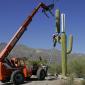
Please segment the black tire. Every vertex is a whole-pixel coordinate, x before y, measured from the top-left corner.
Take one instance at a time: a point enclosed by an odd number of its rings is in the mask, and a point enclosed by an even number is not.
[[[37,76],[38,80],[44,80],[46,75],[46,73],[44,69],[43,68],[39,68],[37,72]]]
[[[30,76],[28,77],[27,78],[26,76],[25,81],[29,81],[30,80]]]
[[[24,83],[24,77],[23,73],[18,70],[17,70],[13,72],[11,76],[11,81],[14,85],[18,85]]]
[[[8,81],[4,80],[1,80],[1,83],[6,83]]]
[[[8,77],[4,80],[1,80],[1,83],[6,83],[10,81],[10,77]]]

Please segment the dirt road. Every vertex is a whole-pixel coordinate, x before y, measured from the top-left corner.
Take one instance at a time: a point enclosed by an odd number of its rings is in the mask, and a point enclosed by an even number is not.
[[[28,81],[25,81],[25,83],[21,85],[61,85],[59,80],[54,77],[47,77],[46,79],[42,81],[38,81],[38,79],[36,78],[32,78]],[[11,83],[6,83],[4,84],[0,82],[0,85],[14,85]]]
[[[59,80],[45,80],[43,81],[30,81],[26,82],[23,84],[21,85],[61,85]],[[14,85],[12,83],[8,83],[4,84],[0,83],[0,85]]]
[[[36,78],[32,78],[28,81],[25,81],[24,84],[21,85],[69,85],[65,82],[68,82],[65,80],[59,79],[55,77],[51,76],[52,77],[47,77],[45,80],[41,81],[40,81]],[[12,83],[8,83],[2,84],[0,81],[0,85],[14,85]],[[79,83],[81,82],[79,82],[78,81],[76,85],[81,85],[83,85]],[[79,81],[78,78],[77,80]]]

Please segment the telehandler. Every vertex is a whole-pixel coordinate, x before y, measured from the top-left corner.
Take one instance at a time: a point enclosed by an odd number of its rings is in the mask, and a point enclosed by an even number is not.
[[[33,11],[31,15],[27,17],[27,18],[15,34],[5,47],[0,53],[0,81],[3,82],[11,82],[16,85],[16,84],[20,84],[23,83],[26,78],[32,75],[32,73],[30,69],[27,69],[26,65],[24,63],[24,66],[22,66],[18,65],[16,59],[14,60],[16,61],[15,64],[14,64],[13,60],[8,60],[7,57],[18,41],[26,30],[27,30],[27,26],[31,23],[32,19],[39,9],[40,8],[42,8],[44,13],[47,11],[49,11],[51,14],[52,5],[48,5],[48,6],[41,2]],[[39,69],[37,75],[38,73],[39,77],[41,80],[44,79],[45,75],[44,76],[45,71],[43,69]]]

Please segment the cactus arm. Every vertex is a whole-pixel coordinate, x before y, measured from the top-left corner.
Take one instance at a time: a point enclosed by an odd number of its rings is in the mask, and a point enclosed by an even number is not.
[[[69,40],[69,45],[67,50],[67,54],[70,54],[72,50],[73,41],[73,37],[74,36],[70,35]]]

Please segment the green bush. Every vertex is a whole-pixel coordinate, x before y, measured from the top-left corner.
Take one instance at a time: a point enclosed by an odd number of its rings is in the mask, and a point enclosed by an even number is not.
[[[48,67],[48,72],[54,75],[55,73],[60,74],[61,72],[61,65],[56,63],[53,63],[48,65],[49,69]]]
[[[80,77],[85,78],[85,57],[82,57],[78,58],[80,57],[76,58],[78,57],[75,58],[68,62],[67,71],[68,71],[68,75],[72,75],[71,74],[75,77]],[[27,66],[33,65],[35,63],[39,65],[41,64],[48,65],[48,73],[50,73],[54,75],[55,73],[60,74],[62,71],[61,66],[62,65],[55,62],[50,64],[46,63],[48,62],[43,60],[42,61],[36,60],[38,61],[33,61],[29,60],[31,61],[28,60],[27,64],[29,65]]]
[[[68,72],[69,74],[73,74],[77,77],[78,77],[82,78],[81,77],[85,78],[85,58],[77,58],[73,59],[69,64],[68,62]]]
[[[47,65],[47,62],[45,61],[33,60],[29,60],[29,59],[25,61],[27,65],[29,68],[33,65],[37,64],[39,67],[41,64],[46,65]]]
[[[85,80],[82,80],[81,85],[85,85]]]

